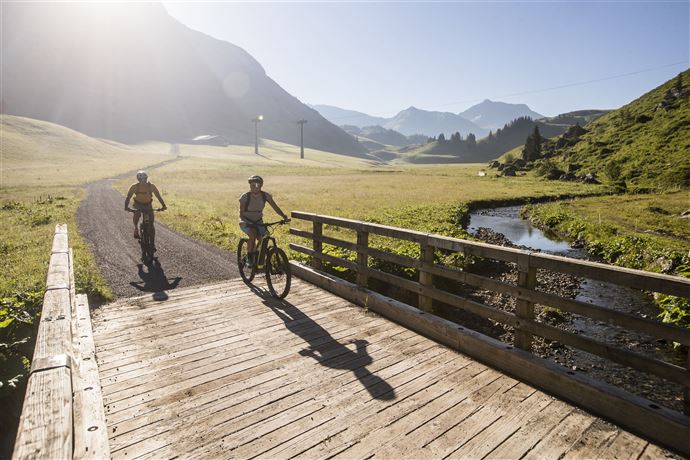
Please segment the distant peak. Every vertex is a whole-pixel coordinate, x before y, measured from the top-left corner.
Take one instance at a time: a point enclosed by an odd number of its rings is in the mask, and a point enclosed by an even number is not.
[[[492,103],[492,101],[488,99],[485,99],[481,102],[484,103]]]

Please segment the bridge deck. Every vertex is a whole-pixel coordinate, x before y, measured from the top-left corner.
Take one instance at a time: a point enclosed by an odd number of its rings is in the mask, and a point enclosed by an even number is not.
[[[149,297],[123,300],[103,307],[94,317],[94,334],[112,454],[113,458],[249,458],[257,456],[271,458],[306,457],[380,458],[510,457],[558,458],[565,457],[634,458],[663,456],[665,452],[648,442],[385,319],[368,313],[344,300],[298,279],[285,303],[251,292],[239,279],[224,283],[172,292],[166,301],[154,301]]]

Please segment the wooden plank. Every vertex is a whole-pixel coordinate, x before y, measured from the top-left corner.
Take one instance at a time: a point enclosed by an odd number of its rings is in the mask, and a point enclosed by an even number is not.
[[[601,449],[597,455],[598,458],[606,459],[629,460],[638,460],[645,448],[649,443],[645,440],[625,431],[620,430],[611,442],[606,446]]]
[[[231,381],[224,384],[218,379],[211,382],[200,392],[197,386],[192,395],[185,395],[180,404],[175,404],[175,413],[179,414],[181,422],[193,416],[196,420],[205,420],[205,417],[214,416],[224,410],[230,409],[237,411],[236,406],[244,400],[248,401],[261,395],[269,396],[267,392],[273,391],[272,389],[283,389],[291,382],[305,381],[299,361],[291,360],[272,361],[261,369],[248,369],[244,374],[235,376]],[[342,352],[330,353],[329,360],[334,359],[328,366],[337,366],[338,360],[343,361]],[[348,367],[354,370],[357,365],[366,366],[369,362],[360,360],[359,365],[350,359]],[[141,426],[155,436],[160,430],[156,427]],[[173,393],[165,396],[164,400],[175,401],[177,396]],[[157,399],[152,401],[160,407],[162,401]],[[386,357],[382,355],[380,364],[387,362]],[[320,385],[320,381],[313,381],[312,385]],[[177,421],[173,418],[170,422],[177,426]],[[190,426],[185,421],[181,429]],[[267,382],[273,386],[266,387],[263,382]],[[126,430],[131,430],[131,424],[127,425]],[[348,375],[342,375],[342,379],[347,379]],[[236,395],[231,399],[226,395]],[[137,437],[142,438],[141,430]],[[380,353],[375,351],[373,355]]]
[[[267,455],[285,458],[324,458],[340,452],[358,442],[364,436],[375,430],[392,425],[398,420],[440,398],[462,398],[453,389],[463,388],[462,394],[466,395],[471,393],[471,388],[479,388],[488,382],[487,378],[490,373],[485,367],[475,362],[468,361],[462,356],[460,366],[449,363],[438,368],[438,372],[425,372],[417,379],[405,385],[396,387],[397,399],[383,406],[372,404],[362,405],[345,402],[346,406],[341,409],[337,407],[333,408],[337,416],[325,423],[319,423],[319,427],[267,452]]]
[[[357,282],[358,286],[366,288],[368,285],[368,270],[369,272],[367,250],[368,248],[369,236],[368,232],[362,231],[358,231],[357,234]]]
[[[36,338],[36,343],[13,454],[13,458],[27,458],[31,457],[60,458],[71,457],[73,440],[72,423],[72,381],[70,368],[72,364],[72,342],[71,330],[72,312],[70,294],[73,277],[71,272],[70,257],[67,241],[67,227],[63,223],[56,226],[46,283],[47,288],[43,301],[41,316]]]
[[[533,459],[556,458],[561,458],[578,440],[582,434],[596,419],[580,411],[573,411],[557,426],[529,451],[524,458],[529,460]]]
[[[357,270],[357,264],[354,262],[322,253],[316,252],[308,248],[292,243],[289,244],[290,249],[294,250],[298,252],[306,254],[310,256],[315,260],[322,261],[326,261],[331,263],[337,266],[348,268],[355,271]]]
[[[437,248],[462,253],[466,255],[472,255],[476,257],[488,258],[508,262],[517,263],[518,257],[522,254],[528,253],[528,251],[484,243],[454,238],[437,235],[429,235],[429,244]]]
[[[690,280],[686,278],[611,266],[599,263],[540,253],[533,254],[535,268],[541,268],[614,283],[634,288],[684,297],[690,297]],[[447,237],[363,222],[294,211],[295,218],[324,223],[357,230],[362,230],[381,235],[421,243],[428,239],[430,246],[477,256],[517,263],[519,255],[530,253],[526,251]]]
[[[322,244],[321,240],[323,228],[322,223],[314,220],[313,225],[313,233],[314,237],[313,241],[312,266],[316,269],[322,269],[322,259],[317,256],[322,254]],[[292,248],[292,245],[289,246]]]
[[[76,300],[76,311],[77,323],[75,355],[79,364],[77,370],[74,374],[73,389],[75,402],[74,421],[74,451],[73,458],[78,459],[98,459],[110,457],[110,450],[108,440],[108,433],[104,410],[102,394],[95,353],[88,301],[86,295],[80,294]]]
[[[40,458],[55,459],[72,458],[72,385],[69,368],[59,367],[31,374],[29,378],[12,459]]]
[[[387,226],[346,219],[301,212],[299,211],[292,211],[293,218],[315,222],[351,229],[356,231],[361,230],[379,235],[416,242],[421,242],[427,237],[426,233]]]
[[[335,246],[353,251],[358,251],[358,244],[343,240],[323,235],[319,239],[321,242]],[[317,239],[312,232],[304,231],[292,228],[288,231],[293,235],[299,236],[311,240]]]
[[[536,391],[522,401],[509,402],[507,407],[503,408],[500,418],[486,429],[467,441],[458,449],[453,451],[452,456],[468,458],[483,458],[530,420],[541,412],[553,402],[552,398],[540,392]],[[487,411],[496,410],[493,408],[486,408]]]
[[[338,377],[330,381],[307,379],[299,376],[304,374],[299,365],[292,367],[292,372],[282,372],[289,380],[285,383],[277,387],[280,394],[272,394],[259,391],[259,396],[246,400],[239,405],[227,400],[223,406],[217,404],[203,409],[207,416],[203,420],[204,428],[191,426],[184,420],[173,420],[175,430],[184,429],[190,432],[177,442],[174,452],[180,453],[198,449],[198,444],[193,438],[203,434],[205,450],[201,451],[204,456],[209,456],[208,451],[209,444],[212,440],[238,433],[249,433],[253,438],[257,434],[251,428],[260,421],[262,425],[256,429],[266,429],[265,421],[276,416],[283,417],[286,410],[293,410],[292,414],[296,416],[301,411],[310,409],[304,404],[312,404],[313,395],[303,390],[305,382],[318,388],[321,393],[326,393],[332,389],[343,395],[350,394],[343,386],[344,381],[351,380],[350,367]],[[166,443],[163,439],[166,435],[162,434],[151,441],[153,446]],[[149,448],[142,445],[137,447],[138,453]],[[252,391],[253,385],[242,384],[242,387]],[[197,412],[193,415],[197,420],[202,413]],[[133,451],[127,450],[127,456],[131,455]],[[170,455],[159,452],[158,456]],[[222,430],[231,430],[224,434]],[[266,402],[272,403],[266,406]]]
[[[369,269],[369,277],[377,279],[383,281],[391,285],[401,288],[405,289],[412,292],[418,293],[422,290],[420,284],[416,281],[411,280],[395,275],[390,274],[377,269]]]
[[[549,432],[574,410],[571,406],[558,400],[554,400],[540,412],[528,420],[525,420],[518,430],[510,434],[510,436],[488,453],[484,458],[491,460],[495,460],[508,458],[521,458],[529,451]]]
[[[582,435],[574,445],[570,449],[566,451],[563,459],[572,460],[587,458],[597,458],[600,454],[601,450],[607,447],[619,433],[620,429],[599,419],[594,422]]]
[[[404,267],[419,268],[422,266],[422,262],[418,259],[413,258],[396,254],[393,254],[389,252],[370,247],[366,251],[368,255],[375,259],[381,260],[394,263]]]
[[[586,376],[573,373],[560,366],[475,332],[464,329],[460,330],[454,323],[429,315],[420,315],[418,310],[374,292],[355,287],[350,283],[315,271],[295,262],[291,262],[294,274],[362,305],[366,298],[368,307],[412,329],[434,338],[484,362],[510,373],[530,383],[611,419],[630,429],[644,434],[685,454],[690,455],[690,437],[686,436],[690,426],[690,418],[657,406],[646,400]]]
[[[690,371],[679,366],[624,349],[618,348],[599,341],[565,331],[556,327],[523,318],[519,318],[515,315],[442,291],[420,287],[423,293],[435,299],[485,318],[500,322],[509,326],[517,328],[529,333],[538,335],[610,360],[684,385],[690,384]]]
[[[427,243],[422,243],[420,246],[420,258],[419,262],[422,264],[433,264],[434,260],[434,248]],[[423,289],[418,296],[418,305],[420,309],[429,312],[433,312],[433,298],[424,295]],[[421,271],[419,273],[419,284],[422,288],[433,289],[433,275],[427,272]]]
[[[622,327],[639,331],[655,337],[690,345],[690,330],[662,323],[649,319],[642,318],[600,306],[561,297],[557,295],[539,291],[526,289],[505,283],[483,276],[438,265],[425,265],[421,269],[440,276],[476,287],[510,295],[533,303],[557,308]]]
[[[389,446],[391,442],[403,437],[407,440],[413,437],[417,440],[426,438],[427,433],[433,437],[441,429],[454,426],[460,421],[471,415],[476,409],[497,393],[501,393],[518,383],[506,377],[488,372],[470,381],[471,385],[459,387],[457,393],[448,393],[413,411],[405,414],[394,422],[386,426],[380,426],[361,437],[356,444],[339,454],[336,458],[365,458]],[[384,457],[388,454],[384,451],[380,454]],[[480,381],[484,385],[477,386]],[[392,450],[397,452],[397,447]],[[410,441],[415,444],[418,442]]]
[[[636,289],[663,293],[683,297],[690,298],[690,279],[686,278],[614,266],[593,262],[540,253],[534,253],[532,262],[535,267],[554,271],[612,283]]]
[[[536,284],[536,269],[530,266],[530,254],[521,254],[518,258],[518,287],[529,290],[535,289]],[[515,315],[521,323],[525,321],[532,323],[535,317],[534,304],[530,301],[518,298],[515,309]],[[516,327],[514,333],[514,345],[519,348],[528,351],[532,350],[533,335],[519,324]]]

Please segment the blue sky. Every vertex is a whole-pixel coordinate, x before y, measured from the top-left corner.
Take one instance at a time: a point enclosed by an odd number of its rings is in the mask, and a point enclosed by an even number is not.
[[[192,28],[241,47],[257,59],[272,79],[304,103],[327,104],[387,117],[410,106],[431,110],[459,112],[487,98],[513,103],[524,103],[546,116],[579,109],[620,107],[688,68],[690,57],[690,5],[689,1],[662,2],[501,2],[309,2],[213,3],[163,2],[170,15]]]

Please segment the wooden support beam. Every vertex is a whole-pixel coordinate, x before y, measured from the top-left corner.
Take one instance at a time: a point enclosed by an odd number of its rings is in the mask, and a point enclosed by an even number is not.
[[[518,258],[518,287],[526,289],[533,290],[536,285],[536,269],[530,266],[530,254],[520,254]],[[532,334],[523,329],[518,325],[514,332],[514,345],[519,348],[528,351],[532,351],[532,346],[533,338]],[[524,299],[518,299],[516,302],[516,315],[519,319],[523,319],[532,322],[535,316],[533,303]]]

